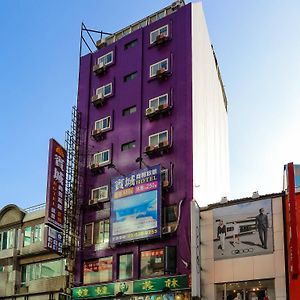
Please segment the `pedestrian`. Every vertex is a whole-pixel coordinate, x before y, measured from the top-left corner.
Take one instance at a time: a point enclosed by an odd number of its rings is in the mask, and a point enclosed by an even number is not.
[[[266,214],[264,214],[264,210],[265,209],[261,208],[259,210],[259,215],[256,216],[256,228],[259,234],[259,239],[260,237],[261,244],[264,249],[267,249],[267,241],[268,223],[268,218]]]

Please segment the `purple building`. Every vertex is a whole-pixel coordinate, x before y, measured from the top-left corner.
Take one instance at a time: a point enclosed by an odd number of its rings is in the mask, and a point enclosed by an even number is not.
[[[197,263],[197,243],[200,232],[196,230],[198,219],[192,221],[191,211],[197,212],[196,201],[202,205],[213,202],[228,194],[227,102],[216,58],[212,49],[200,3],[185,5],[183,1],[177,2],[141,20],[98,42],[98,51],[81,57],[79,80],[78,109],[81,119],[80,133],[79,190],[80,215],[78,220],[79,232],[79,245],[76,256],[75,285],[72,292],[74,299],[91,299],[124,297],[188,299],[192,296],[200,296],[200,267]]]

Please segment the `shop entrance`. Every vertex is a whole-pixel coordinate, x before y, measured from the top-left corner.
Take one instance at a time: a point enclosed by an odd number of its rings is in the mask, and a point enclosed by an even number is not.
[[[240,282],[233,282],[221,284],[216,284],[216,288],[217,300],[271,300],[275,300],[274,279],[268,280],[260,280]]]

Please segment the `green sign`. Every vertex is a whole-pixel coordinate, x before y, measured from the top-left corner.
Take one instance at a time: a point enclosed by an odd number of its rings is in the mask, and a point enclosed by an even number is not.
[[[168,291],[186,289],[190,288],[189,284],[188,275],[182,275],[180,276],[176,276],[156,278],[148,278],[150,279],[122,282],[112,283],[100,285],[79,287],[72,289],[72,299],[89,299],[107,297],[112,297],[120,293],[124,295],[133,294],[137,294]]]

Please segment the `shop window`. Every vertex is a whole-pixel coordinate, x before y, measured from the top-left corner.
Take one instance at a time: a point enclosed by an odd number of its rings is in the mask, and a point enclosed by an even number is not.
[[[123,116],[127,116],[136,112],[136,106],[130,106],[132,107],[125,108],[122,113]]]
[[[97,61],[98,65],[103,66],[105,66],[111,64],[113,61],[113,51],[112,51],[108,53],[100,57],[99,57]]]
[[[137,74],[137,72],[133,72],[125,76],[124,77],[124,82],[126,82],[132,80],[137,77],[138,72]]]
[[[135,141],[132,141],[124,144],[122,144],[121,149],[123,151],[125,151],[136,147]]]
[[[165,25],[155,30],[150,33],[150,45],[155,44],[162,39],[167,39],[169,35],[168,31],[168,25]]]
[[[56,260],[26,265],[22,266],[21,275],[22,285],[23,285],[27,282],[35,280],[42,278],[51,278],[66,275],[65,267],[66,265],[66,260],[64,259],[59,259],[61,260]]]
[[[169,65],[168,60],[169,59],[165,59],[163,60],[151,65],[150,68],[150,78],[157,77],[159,77],[167,72],[169,68],[168,65]]]
[[[112,255],[111,257],[107,257],[101,258],[95,260],[89,261],[84,262],[84,276],[83,283],[85,284],[105,282],[112,281],[112,264],[113,260]]]
[[[86,224],[85,227],[84,240],[84,244],[85,246],[89,246],[93,244],[93,237],[94,227],[94,223],[88,223],[90,224]]]
[[[1,250],[12,249],[14,246],[15,231],[14,229],[10,229],[10,230],[0,232],[0,252]]]
[[[94,237],[93,235],[94,244],[99,245],[101,249],[102,246],[107,246],[109,242],[109,219],[105,219],[107,220],[102,220],[94,223]]]
[[[166,130],[149,136],[149,146],[156,147],[158,147],[163,144],[168,143],[168,131]]]
[[[89,200],[89,204],[91,205],[99,202],[103,202],[108,200],[108,189],[109,191],[108,185],[105,185],[91,190],[91,199]]]
[[[119,272],[118,279],[123,280],[129,279],[133,277],[133,254],[125,254],[119,256]]]
[[[129,42],[124,45],[124,49],[127,50],[131,48],[135,47],[138,41],[139,40],[135,39]]]
[[[148,277],[164,275],[164,249],[156,249],[154,250],[143,251],[141,252],[140,261],[140,273],[141,277]]]
[[[25,227],[24,232],[23,247],[28,246],[34,243],[41,242],[43,241],[43,238],[44,224],[37,224],[33,226],[29,226]]]

